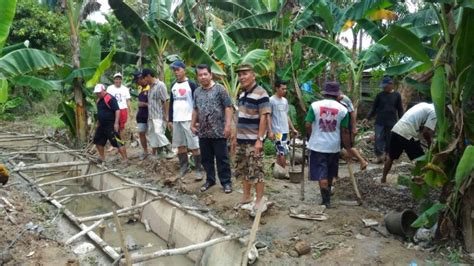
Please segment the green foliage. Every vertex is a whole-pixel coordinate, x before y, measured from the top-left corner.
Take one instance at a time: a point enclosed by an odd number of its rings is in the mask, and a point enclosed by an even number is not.
[[[433,205],[429,208],[429,209],[423,212],[418,218],[418,219],[414,221],[411,225],[413,227],[417,228],[425,226],[429,227],[433,226],[436,222],[440,211],[446,208],[446,205],[438,203]]]
[[[41,126],[48,128],[59,129],[65,128],[65,125],[58,114],[47,114],[43,115],[40,115],[34,118],[35,122],[36,123]]]
[[[0,18],[0,52],[3,47],[7,38],[9,35],[9,33],[12,21],[15,13],[16,5],[16,0],[1,0],[0,4],[2,7],[2,15]]]
[[[474,146],[470,145],[464,150],[464,152],[458,164],[456,169],[455,180],[456,189],[459,189],[461,185],[464,181],[470,174],[474,172],[474,163],[473,165],[472,160],[474,157]]]
[[[267,156],[274,156],[276,151],[275,145],[271,140],[267,139],[266,139],[264,143],[264,148],[263,146],[264,152],[264,154]]]
[[[10,34],[8,38],[8,44],[21,43],[29,39],[31,48],[41,49],[50,52],[65,55],[69,55],[69,42],[70,44],[66,19],[62,14],[50,11],[35,0],[18,0],[15,16],[10,30]],[[3,3],[2,5],[2,14],[3,12]],[[13,1],[5,1],[12,3]]]
[[[55,56],[41,50],[31,49],[26,48],[24,49],[16,50],[0,58],[0,77],[12,77],[41,69],[48,68],[52,68],[58,66],[63,63]]]

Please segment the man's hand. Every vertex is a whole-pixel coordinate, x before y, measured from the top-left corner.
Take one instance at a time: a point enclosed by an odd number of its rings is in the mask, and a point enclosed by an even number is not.
[[[114,123],[114,131],[118,132],[119,130],[119,124],[118,123]]]
[[[231,133],[231,129],[230,125],[226,125],[224,128],[224,138],[227,139],[230,137]]]
[[[194,135],[197,135],[198,130],[196,126],[197,125],[191,125],[190,130],[191,128],[191,130]]]
[[[167,126],[168,124],[168,128],[171,132],[173,128],[173,123],[172,122],[168,122]]]
[[[358,133],[358,129],[355,125],[352,129],[352,132],[354,135]]]
[[[262,141],[258,139],[258,141],[257,139],[254,146],[254,150],[256,154],[260,154],[261,150],[262,152],[263,145]]]
[[[270,140],[274,141],[275,139],[275,134],[274,133],[270,131],[269,133],[268,131],[268,136],[267,136]]]
[[[299,132],[294,128],[293,127],[291,134],[292,132],[292,136],[298,136],[299,134]]]

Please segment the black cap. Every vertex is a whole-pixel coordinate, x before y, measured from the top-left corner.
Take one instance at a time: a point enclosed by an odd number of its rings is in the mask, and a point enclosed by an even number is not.
[[[155,71],[154,71],[150,69],[147,68],[143,69],[141,73],[142,77],[147,77],[145,76],[152,75],[150,76],[155,77]]]
[[[138,78],[139,79],[143,76],[142,73],[143,72],[137,71],[133,73],[133,80],[131,80],[135,83],[138,82]]]

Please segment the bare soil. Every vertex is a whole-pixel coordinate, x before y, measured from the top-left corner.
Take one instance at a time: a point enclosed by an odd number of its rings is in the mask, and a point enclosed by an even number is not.
[[[332,199],[334,207],[325,211],[329,218],[324,221],[314,221],[297,219],[289,217],[289,207],[299,206],[310,209],[319,204],[320,199],[318,184],[306,181],[304,202],[300,200],[300,184],[294,184],[286,180],[271,179],[271,170],[272,158],[265,158],[267,177],[265,188],[265,195],[273,204],[264,214],[260,223],[257,239],[267,245],[267,249],[261,252],[257,265],[303,265],[326,264],[336,265],[359,264],[408,264],[414,262],[421,264],[429,264],[433,262],[445,264],[450,262],[449,254],[431,251],[426,251],[404,239],[388,234],[383,225],[383,218],[386,213],[393,210],[416,209],[417,205],[412,198],[409,189],[396,184],[397,174],[408,174],[412,165],[403,160],[394,166],[388,184],[380,185],[381,166],[372,164],[367,171],[355,173],[364,202],[363,206],[347,206],[341,202],[354,200],[355,196],[347,172],[347,165],[341,164],[340,177],[336,184],[336,192]],[[138,159],[141,150],[135,142],[127,145],[131,165],[123,168],[116,152],[108,153],[108,165],[121,169],[123,174],[140,182],[156,186],[169,193],[179,196],[180,200],[198,207],[209,208],[209,213],[229,229],[234,230],[250,229],[253,221],[246,210],[234,210],[233,206],[239,201],[242,195],[241,182],[233,178],[234,193],[225,194],[219,184],[204,193],[200,193],[199,189],[205,180],[198,182],[194,181],[192,172],[181,179],[176,177],[178,170],[178,162],[176,158],[170,160],[160,159],[150,156],[143,161]],[[56,241],[45,239],[39,239],[35,247],[24,246],[19,242],[16,246],[23,250],[14,257],[14,262],[33,262],[50,257],[48,251],[53,247],[59,249],[63,252],[61,264],[67,264],[69,251]],[[295,249],[295,244],[302,239],[311,245],[311,253],[299,256]],[[21,228],[8,224],[10,233],[0,240],[1,246],[5,246]],[[366,157],[370,157],[372,142],[367,138],[359,143]],[[40,222],[43,216],[31,211],[24,212],[22,220],[34,220]],[[365,227],[361,219],[373,219],[379,223],[376,229]],[[24,197],[18,197],[15,201],[26,210],[31,203]],[[17,132],[30,133],[20,126],[12,125]],[[31,258],[24,258],[30,250],[37,250]],[[468,262],[470,257],[461,255],[462,260]],[[23,245],[35,245],[33,240]],[[37,249],[46,245],[49,249]],[[354,170],[358,170],[358,166],[354,165]]]

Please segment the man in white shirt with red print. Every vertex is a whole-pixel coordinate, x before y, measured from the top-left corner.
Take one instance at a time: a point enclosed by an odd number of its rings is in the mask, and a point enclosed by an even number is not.
[[[122,85],[122,73],[115,73],[113,77],[114,81],[114,84],[109,86],[106,91],[113,96],[117,101],[120,110],[119,127],[119,131],[121,139],[125,141],[124,131],[126,123],[128,119],[130,107],[130,101],[131,97],[130,95],[130,91],[128,87]]]

